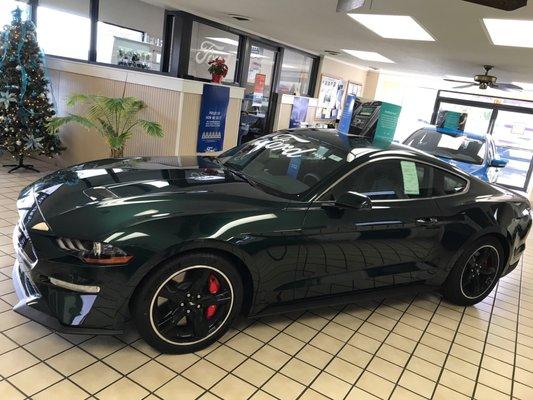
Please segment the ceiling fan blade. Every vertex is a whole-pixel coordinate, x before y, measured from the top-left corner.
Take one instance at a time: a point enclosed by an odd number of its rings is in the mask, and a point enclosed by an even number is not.
[[[505,89],[510,90],[520,91],[524,90],[523,88],[517,85],[510,83],[498,83],[496,86],[501,89]]]
[[[365,3],[365,0],[338,0],[337,8],[337,12],[347,13],[356,9],[363,7]]]
[[[469,83],[469,84],[452,87],[455,89],[462,89],[475,86],[479,86],[478,85],[477,83]]]
[[[446,79],[446,78],[443,80],[450,82],[462,83],[469,84],[476,84],[475,82],[471,81],[456,80],[452,79]]]
[[[463,0],[468,2],[486,6],[503,10],[508,11],[513,11],[517,9],[521,8],[527,5],[527,0]]]

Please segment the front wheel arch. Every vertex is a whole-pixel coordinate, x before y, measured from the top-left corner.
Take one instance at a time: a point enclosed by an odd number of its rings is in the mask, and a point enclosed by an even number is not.
[[[228,251],[217,248],[205,247],[193,247],[188,249],[176,252],[161,260],[148,271],[142,277],[137,283],[128,303],[128,308],[130,312],[134,301],[141,287],[149,278],[153,274],[158,270],[158,267],[174,258],[186,255],[207,253],[216,255],[226,259],[235,266],[241,278],[243,284],[244,294],[243,302],[241,312],[246,315],[248,314],[252,306],[255,292],[254,293],[255,284],[250,270],[243,260],[236,255]]]

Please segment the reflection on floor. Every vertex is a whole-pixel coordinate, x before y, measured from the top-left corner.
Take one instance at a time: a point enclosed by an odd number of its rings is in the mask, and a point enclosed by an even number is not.
[[[242,320],[219,342],[202,352],[188,355],[161,355],[146,345],[135,331],[118,337],[59,335],[11,311],[11,306],[16,300],[10,279],[13,256],[11,233],[16,220],[15,201],[20,189],[37,178],[40,174],[24,172],[8,175],[3,168],[0,173],[0,399],[129,399],[271,399],[469,399],[533,399],[533,250],[527,250],[525,258],[516,271],[501,281],[489,298],[477,306],[466,309],[445,303],[436,294],[389,299],[257,320]]]

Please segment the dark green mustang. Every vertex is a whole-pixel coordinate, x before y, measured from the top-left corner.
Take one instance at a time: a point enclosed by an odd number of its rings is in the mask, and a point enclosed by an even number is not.
[[[15,310],[56,329],[85,333],[120,333],[131,318],[146,341],[161,351],[179,353],[199,350],[221,337],[238,314],[253,316],[348,302],[368,296],[382,296],[405,291],[439,290],[451,302],[467,306],[480,301],[488,295],[500,277],[510,272],[519,262],[531,224],[530,205],[526,198],[500,187],[487,184],[424,153],[398,144],[382,148],[360,138],[343,135],[334,130],[284,130],[232,149],[218,157],[108,159],[81,164],[46,176],[23,190],[18,201],[20,217],[14,236],[17,258],[13,278],[19,300]]]

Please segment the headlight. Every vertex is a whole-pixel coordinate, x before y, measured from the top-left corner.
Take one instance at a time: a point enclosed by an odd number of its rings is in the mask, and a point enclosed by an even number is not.
[[[133,257],[129,255],[119,248],[107,243],[86,241],[76,239],[62,238],[58,238],[57,241],[58,246],[63,250],[77,256],[85,262],[89,264],[108,265],[125,264],[129,262]]]

